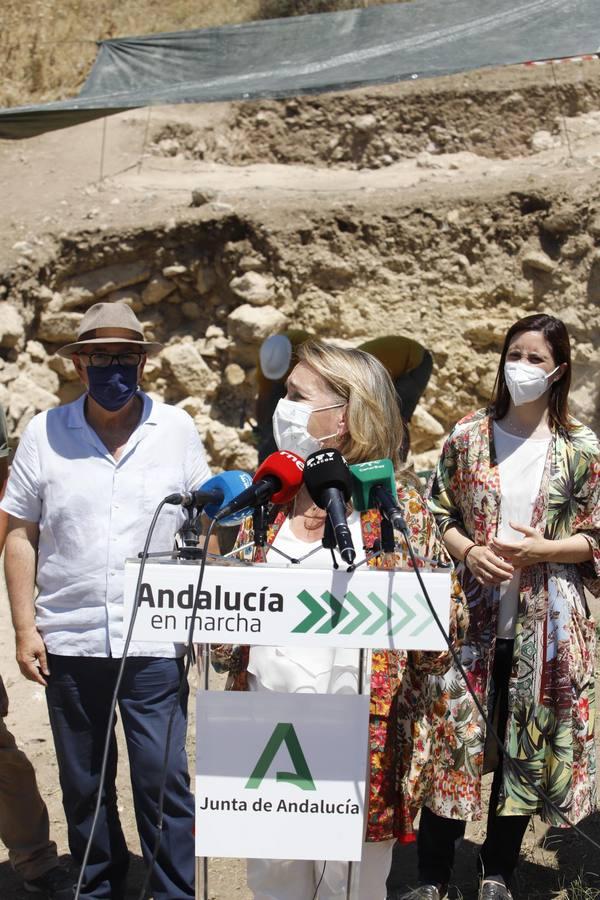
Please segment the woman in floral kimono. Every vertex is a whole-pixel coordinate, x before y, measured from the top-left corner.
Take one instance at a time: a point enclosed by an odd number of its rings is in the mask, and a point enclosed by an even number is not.
[[[279,449],[295,451],[304,457],[321,447],[338,448],[350,464],[387,457],[397,461],[403,440],[403,429],[392,381],[383,366],[367,353],[309,341],[298,350],[299,362],[288,377],[286,397],[280,401],[273,417],[274,433]],[[426,672],[445,672],[451,661],[448,653],[381,651],[370,653],[370,777],[367,833],[360,866],[358,894],[359,900],[384,900],[393,844],[397,837],[412,836],[412,820],[415,810],[409,801],[411,768],[409,742],[404,742],[409,757],[401,760],[399,735],[411,732],[415,711],[411,700],[399,703],[402,685],[420,685]],[[342,649],[315,649],[280,647],[233,647],[221,645],[212,648],[215,667],[230,671],[230,688],[240,690],[327,693],[358,691],[358,651]],[[347,868],[346,863],[281,860],[248,860],[248,884],[257,900],[335,900],[346,898]],[[266,550],[246,551],[250,559],[277,565],[280,550],[295,559],[315,551],[303,564],[331,568],[331,554],[321,546],[326,514],[315,506],[304,487],[291,505],[273,509]],[[450,562],[419,492],[399,474],[398,501],[410,528],[415,551],[423,557]],[[381,519],[376,509],[363,512],[351,511],[348,520],[355,547],[372,551],[381,538]],[[464,633],[464,598],[455,579],[451,630],[456,635],[458,619]],[[370,560],[373,565],[408,568],[406,553],[400,551]],[[252,523],[249,519],[238,536],[239,547],[252,541]],[[400,769],[408,772],[401,787],[397,781]]]
[[[481,818],[481,776],[494,770],[486,839],[480,852],[480,898],[510,898],[510,884],[528,821],[534,813],[553,826],[565,825],[557,809],[574,824],[596,809],[596,769],[594,743],[594,685],[595,627],[585,602],[584,585],[598,597],[600,590],[600,457],[596,435],[568,415],[568,400],[571,372],[569,337],[562,321],[540,313],[513,323],[505,338],[491,407],[468,415],[455,426],[445,444],[429,493],[429,503],[451,556],[459,562],[458,573],[469,604],[469,633],[461,652],[470,683],[504,741],[504,752],[520,763],[542,795],[502,760],[455,666],[442,678],[430,679],[438,731],[433,734],[433,771],[418,836],[420,886],[411,897],[434,900],[445,896],[452,867],[455,842],[464,833],[465,821]]]

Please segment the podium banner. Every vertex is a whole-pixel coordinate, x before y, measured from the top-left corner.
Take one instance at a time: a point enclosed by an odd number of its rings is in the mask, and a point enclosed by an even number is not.
[[[200,565],[196,562],[167,561],[147,563],[140,592],[133,638],[141,642],[186,642],[196,597],[194,640],[201,643],[241,643],[259,645],[437,650],[447,648],[444,639],[433,617],[414,572],[362,568],[352,572],[296,566],[277,567],[256,564],[246,566],[206,565],[201,590],[196,592]],[[448,632],[451,589],[451,576],[448,570],[421,573],[431,600],[444,629]],[[124,629],[128,629],[139,571],[139,561],[127,561],[125,566]]]
[[[369,696],[334,694],[285,694],[270,692],[198,692],[197,697],[196,774],[196,852],[197,856],[289,859],[360,860],[363,842],[368,738]]]

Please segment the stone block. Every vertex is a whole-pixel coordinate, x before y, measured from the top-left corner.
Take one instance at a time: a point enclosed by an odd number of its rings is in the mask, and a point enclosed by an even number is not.
[[[0,347],[7,348],[15,347],[24,337],[24,327],[23,320],[18,310],[10,303],[3,300],[0,304]]]
[[[38,339],[52,343],[60,344],[64,344],[75,341],[78,327],[82,317],[79,313],[62,311],[60,312],[43,312],[41,316],[36,336]]]
[[[64,293],[70,293],[74,291],[73,300],[69,302],[70,307],[88,304],[96,301],[120,289],[146,281],[151,277],[150,266],[143,260],[126,263],[119,263],[84,273],[65,282],[62,289]]]
[[[249,271],[241,276],[232,279],[229,285],[231,290],[237,297],[254,306],[263,306],[269,303],[274,298],[274,286],[272,280],[257,272],[253,271]]]
[[[154,305],[159,303],[176,289],[176,285],[169,279],[161,275],[156,275],[151,278],[142,292],[141,296],[142,300],[145,305]]]
[[[189,343],[178,343],[166,347],[160,354],[171,373],[178,387],[185,396],[209,397],[213,395],[218,388],[220,380],[218,374],[212,371],[205,362],[195,346]]]
[[[523,268],[527,268],[546,273],[552,272],[556,268],[556,264],[547,254],[540,250],[529,250],[523,255],[522,260]]]
[[[256,345],[260,343],[271,334],[281,332],[287,326],[287,318],[280,311],[269,305],[260,307],[256,307],[248,304],[243,304],[231,312],[228,317],[229,335],[235,340]]]
[[[196,289],[200,295],[204,295],[210,293],[216,283],[216,274],[212,268],[203,266],[198,269],[196,276]]]
[[[79,377],[74,367],[72,360],[64,358],[55,354],[49,357],[47,361],[48,368],[57,374],[62,382],[72,382],[79,381]]]
[[[28,421],[38,412],[58,406],[59,398],[42,387],[26,374],[21,374],[15,380],[11,382],[9,392],[10,396],[9,405],[9,413],[13,420],[18,423],[17,430],[19,436]]]

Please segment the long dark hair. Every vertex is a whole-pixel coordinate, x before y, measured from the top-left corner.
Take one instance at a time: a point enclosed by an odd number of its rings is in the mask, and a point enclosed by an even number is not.
[[[493,420],[500,420],[507,414],[510,402],[510,395],[505,381],[504,369],[508,348],[515,336],[521,332],[540,331],[551,349],[554,362],[556,366],[567,363],[567,368],[559,380],[552,383],[550,390],[548,411],[551,426],[558,430],[569,431],[573,426],[568,407],[568,397],[571,380],[571,353],[569,336],[565,325],[560,319],[546,314],[533,314],[516,321],[507,332],[502,350],[491,402],[488,410]]]

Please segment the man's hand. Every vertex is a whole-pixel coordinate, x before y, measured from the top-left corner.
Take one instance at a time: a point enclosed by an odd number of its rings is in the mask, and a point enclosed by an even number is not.
[[[511,522],[510,527],[526,536],[520,541],[504,541],[494,537],[489,544],[494,552],[510,563],[516,568],[522,568],[547,561],[549,556],[549,547],[551,543],[532,527]]]
[[[46,687],[47,683],[44,677],[50,674],[47,662],[46,648],[43,640],[37,629],[33,628],[16,634],[16,658],[22,674],[28,679]]]

